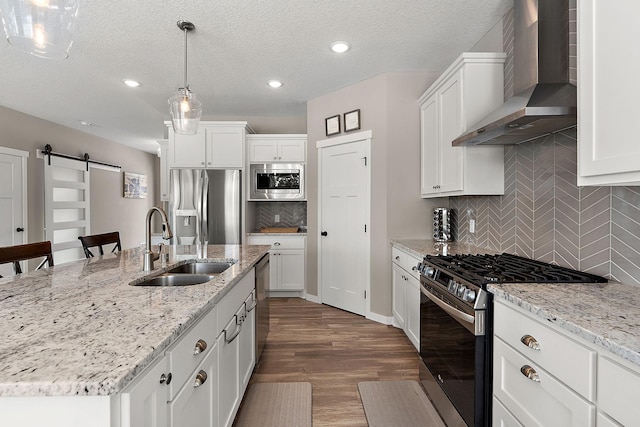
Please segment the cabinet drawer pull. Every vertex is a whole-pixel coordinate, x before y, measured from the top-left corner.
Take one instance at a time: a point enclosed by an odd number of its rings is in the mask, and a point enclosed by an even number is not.
[[[527,335],[522,336],[520,340],[523,344],[530,348],[534,350],[539,351],[541,350],[539,343],[533,336],[527,334]]]
[[[237,315],[233,315],[237,318],[236,319],[235,323],[236,327],[234,333],[229,337],[227,334],[227,329],[224,330],[225,340],[226,344],[231,344],[240,333],[242,328],[242,321],[239,321]]]
[[[400,256],[399,255],[395,257],[395,260],[400,260]]]
[[[160,378],[160,384],[165,384],[165,382],[168,386],[170,384],[172,379],[172,375],[171,373],[165,374],[163,373]]]
[[[274,241],[273,246],[279,246],[282,244],[279,242],[275,242]]]
[[[201,370],[200,370],[196,376],[196,377],[194,384],[195,389],[205,383],[207,379],[207,375],[205,371]]]
[[[194,355],[200,354],[201,353],[205,351],[207,347],[207,344],[205,340],[199,339],[196,343],[194,350]]]
[[[529,379],[535,382],[540,382],[540,379],[538,374],[534,368],[528,365],[523,365],[520,370],[523,375]]]

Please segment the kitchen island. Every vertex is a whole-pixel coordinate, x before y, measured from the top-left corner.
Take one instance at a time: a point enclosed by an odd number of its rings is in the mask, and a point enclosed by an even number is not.
[[[156,260],[156,269],[151,272],[142,272],[142,249],[138,248],[61,265],[23,275],[0,279],[0,323],[2,331],[0,342],[0,411],[6,414],[22,406],[29,407],[33,414],[38,414],[38,403],[56,400],[56,406],[67,397],[82,398],[95,402],[97,397],[108,397],[113,410],[119,411],[116,396],[178,340],[188,330],[215,307],[248,273],[252,273],[254,265],[268,252],[270,246],[236,245],[213,245],[205,247],[191,246],[169,246],[169,261],[164,268]],[[170,287],[130,286],[150,275],[157,275],[178,265],[197,260],[236,261],[231,267],[210,281],[199,285]],[[51,420],[47,425],[64,425]],[[84,425],[98,425],[97,420]],[[121,425],[115,421],[104,425]]]

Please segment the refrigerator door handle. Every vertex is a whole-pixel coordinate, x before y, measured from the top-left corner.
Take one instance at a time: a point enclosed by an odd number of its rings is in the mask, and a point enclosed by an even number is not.
[[[199,233],[199,243],[204,244],[208,239],[208,202],[209,180],[208,175],[206,169],[203,173],[203,179],[202,192],[200,202],[198,205],[201,210],[199,216],[201,219],[199,226],[200,226]]]

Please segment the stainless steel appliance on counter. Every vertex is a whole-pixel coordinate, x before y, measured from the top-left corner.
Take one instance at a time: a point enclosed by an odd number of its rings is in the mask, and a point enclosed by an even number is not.
[[[267,164],[250,164],[250,200],[288,200],[305,199],[305,189],[304,164],[292,164],[271,163]]]
[[[170,171],[170,189],[169,212],[170,223],[173,233],[172,244],[242,244],[241,216],[242,208],[242,182],[241,171],[234,170],[175,169]]]
[[[509,254],[493,255],[470,255],[426,256],[418,268],[421,274],[420,331],[420,354],[422,361],[420,368],[420,379],[436,408],[448,426],[464,426],[485,427],[491,425],[492,383],[492,338],[493,332],[492,295],[485,290],[488,283],[595,283],[608,281],[601,277]]]

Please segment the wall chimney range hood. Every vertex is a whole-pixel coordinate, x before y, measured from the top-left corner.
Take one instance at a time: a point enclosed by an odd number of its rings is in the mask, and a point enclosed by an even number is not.
[[[504,145],[524,143],[575,126],[577,122],[577,91],[575,85],[569,84],[569,7],[568,0],[514,0],[514,95],[501,106],[452,142],[453,146],[476,145]]]

